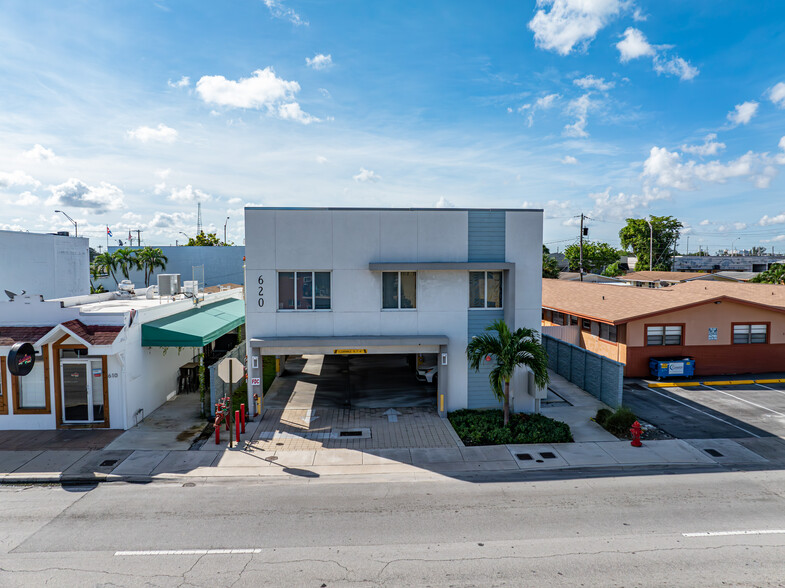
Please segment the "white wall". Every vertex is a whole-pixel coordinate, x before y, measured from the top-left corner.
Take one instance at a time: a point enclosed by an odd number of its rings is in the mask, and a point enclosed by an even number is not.
[[[0,290],[8,290],[20,295],[23,290],[32,295],[43,295],[45,299],[89,294],[90,288],[88,239],[44,234],[8,231],[0,231],[0,250],[4,253],[0,258]],[[0,295],[5,299],[5,295],[0,291]]]

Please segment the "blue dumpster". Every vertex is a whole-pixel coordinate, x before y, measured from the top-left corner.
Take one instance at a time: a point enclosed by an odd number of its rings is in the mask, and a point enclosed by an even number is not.
[[[651,374],[658,379],[676,376],[685,377],[690,377],[694,375],[695,362],[694,358],[688,357],[680,358],[650,358],[649,366]]]

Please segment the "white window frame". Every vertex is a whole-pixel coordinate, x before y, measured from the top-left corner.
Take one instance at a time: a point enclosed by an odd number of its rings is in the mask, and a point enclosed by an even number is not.
[[[469,291],[471,288],[471,273],[484,273],[484,285],[483,302],[484,306],[480,307],[475,307],[471,306],[471,300],[469,300],[469,310],[475,311],[490,310],[492,311],[504,309],[504,299],[505,297],[503,293],[504,283],[504,272],[500,270],[471,270],[468,275],[469,277]],[[488,273],[499,273],[501,277],[500,292],[501,304],[497,307],[488,307]]]
[[[755,345],[766,344],[769,340],[769,324],[765,323],[737,323],[732,326],[731,339],[731,343],[735,345]],[[765,340],[762,342],[752,341],[752,334],[753,336],[752,327],[765,327],[764,336]],[[736,331],[738,327],[745,328],[746,332],[745,333],[747,340],[742,342],[736,342]]]
[[[382,271],[381,294],[381,310],[384,312],[398,312],[400,311],[407,312],[417,311],[417,300],[419,288],[419,272],[415,271],[414,272],[408,271],[404,272],[400,271]],[[401,308],[401,273],[415,273],[415,304],[413,308]],[[397,274],[398,278],[398,308],[384,308],[384,274]]]
[[[277,312],[287,313],[294,312],[332,312],[332,296],[333,292],[332,283],[332,270],[299,270],[281,269],[276,271],[276,292]],[[297,308],[297,297],[296,292],[297,274],[305,274],[310,273],[312,281],[312,292],[311,296],[312,308],[308,309],[301,309]],[[330,282],[330,308],[324,309],[319,309],[315,308],[316,286],[315,273],[328,273]],[[294,308],[288,309],[284,309],[280,308],[280,273],[294,273]]]

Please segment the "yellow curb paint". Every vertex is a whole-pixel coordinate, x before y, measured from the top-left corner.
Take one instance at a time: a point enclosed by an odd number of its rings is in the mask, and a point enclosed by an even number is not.
[[[732,385],[732,381],[707,381],[702,383],[704,385],[712,385],[716,386],[721,385]]]
[[[748,385],[753,384],[756,382],[753,380],[733,380],[735,381],[728,382],[732,385]]]
[[[654,383],[649,383],[648,386],[650,388],[677,387],[692,387],[702,385],[698,382],[658,382]]]
[[[762,379],[760,380],[755,380],[754,384],[766,384],[777,383],[781,383],[781,379]]]

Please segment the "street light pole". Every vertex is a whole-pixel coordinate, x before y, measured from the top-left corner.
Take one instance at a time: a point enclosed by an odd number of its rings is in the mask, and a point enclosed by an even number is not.
[[[55,213],[61,213],[74,225],[74,229],[75,237],[78,237],[78,226],[76,221],[63,211],[59,210],[55,210]]]
[[[181,231],[179,231],[179,234],[183,234],[188,240],[187,242],[186,240],[186,246],[189,240],[190,242],[190,239],[187,234]]]
[[[224,245],[227,245],[227,235],[226,237],[227,224],[230,217],[228,216],[227,215],[226,220],[224,226]]]
[[[649,267],[649,271],[653,271],[652,262],[653,264],[653,227],[650,219],[646,219],[649,225],[650,229],[650,244]]]

